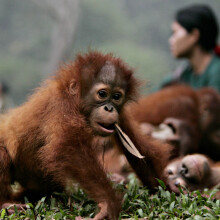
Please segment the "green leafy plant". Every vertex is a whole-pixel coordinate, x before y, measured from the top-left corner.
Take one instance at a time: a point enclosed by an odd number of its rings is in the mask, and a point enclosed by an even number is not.
[[[173,220],[181,219],[185,219],[189,220],[193,219],[197,220],[208,219],[220,219],[220,200],[214,198],[218,190],[207,191],[203,192],[198,191],[190,192],[184,189],[184,193],[181,187],[179,196],[172,192],[167,191],[164,183],[160,180],[158,180],[160,186],[156,189],[156,193],[150,194],[149,190],[145,187],[140,186],[140,183],[133,174],[130,177],[129,183],[125,185],[119,184],[115,184],[114,187],[119,191],[124,193],[124,201],[121,213],[119,219],[125,219],[129,218],[136,219],[175,219]],[[76,216],[88,217],[89,218],[93,217],[98,210],[97,206],[93,201],[89,199],[82,189],[79,189],[70,197],[63,193],[54,193],[50,198],[44,197],[34,204],[30,203],[26,197],[25,202],[27,205],[27,209],[22,211],[15,209],[14,213],[10,215],[7,214],[7,209],[1,209],[0,219],[37,219],[35,220],[48,219],[60,220],[63,219],[75,219]]]

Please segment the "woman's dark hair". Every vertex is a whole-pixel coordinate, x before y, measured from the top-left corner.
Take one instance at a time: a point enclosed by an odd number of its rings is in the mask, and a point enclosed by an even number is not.
[[[190,33],[191,32],[195,29],[198,29],[200,33],[200,37],[198,42],[202,49],[209,52],[210,51],[214,49],[217,43],[218,34],[219,30],[218,29],[218,25],[216,17],[213,11],[209,6],[201,4],[198,4],[190,6],[181,9],[177,12],[175,17],[176,21]]]

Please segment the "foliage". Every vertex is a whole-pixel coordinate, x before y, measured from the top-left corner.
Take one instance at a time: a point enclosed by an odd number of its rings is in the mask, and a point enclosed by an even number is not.
[[[155,219],[172,219],[176,220],[181,219],[193,220],[212,219],[220,219],[220,200],[214,199],[214,197],[216,190],[210,192],[206,192],[210,197],[204,196],[200,191],[195,191],[191,193],[184,194],[182,190],[179,196],[176,195],[172,192],[166,190],[163,182],[158,180],[161,185],[157,189],[155,194],[151,195],[148,189],[141,186],[134,176],[130,176],[130,180],[128,184],[124,185],[119,184],[115,186],[117,190],[124,192],[124,202],[122,211],[119,219],[129,218],[136,219],[140,218]],[[93,217],[98,210],[96,204],[86,196],[82,189],[78,189],[78,191],[71,196],[71,204],[69,208],[68,203],[68,198],[65,194],[55,193],[49,198],[44,197],[35,204],[28,203],[26,198],[27,210],[21,211],[21,212],[16,209],[14,214],[8,216],[6,210],[2,208],[0,216],[5,219],[34,219],[38,220],[43,219],[52,219],[56,220],[67,219],[75,219],[76,216],[89,217]]]

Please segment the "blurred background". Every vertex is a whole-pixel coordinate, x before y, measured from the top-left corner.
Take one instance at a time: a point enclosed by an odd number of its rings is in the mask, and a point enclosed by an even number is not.
[[[41,82],[45,78],[51,75],[63,61],[73,60],[77,53],[85,52],[89,49],[99,50],[105,53],[111,52],[125,60],[130,66],[134,67],[139,77],[146,82],[142,89],[142,94],[147,94],[167,75],[171,73],[183,61],[176,61],[170,54],[168,42],[171,32],[170,26],[172,22],[175,11],[181,7],[195,3],[205,3],[211,6],[214,10],[220,24],[220,0],[150,0],[50,0],[1,0],[0,9],[0,80],[4,85],[5,90],[10,97],[12,105],[18,105],[24,102],[27,98]]]

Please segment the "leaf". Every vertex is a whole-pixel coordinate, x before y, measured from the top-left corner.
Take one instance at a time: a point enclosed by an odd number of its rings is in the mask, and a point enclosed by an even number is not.
[[[31,208],[33,208],[33,204],[32,203],[28,203],[27,202],[26,207],[30,209]]]
[[[16,215],[18,215],[18,210],[15,204],[14,206],[14,210]]]
[[[211,191],[210,195],[209,200],[211,200],[219,190],[220,189],[215,189]]]
[[[139,216],[142,217],[144,217],[143,212],[143,210],[142,209],[138,209],[137,211]]]
[[[56,202],[55,198],[52,197],[50,200],[50,209],[56,208],[55,207]]]
[[[1,218],[4,218],[6,215],[6,210],[4,209],[2,209],[1,214]]]
[[[173,201],[170,205],[169,209],[172,211],[175,206],[175,201]]]
[[[164,190],[166,189],[166,187],[165,183],[161,180],[157,178],[156,179]]]
[[[203,220],[203,218],[201,216],[197,215],[195,217],[194,215],[194,220]]]

